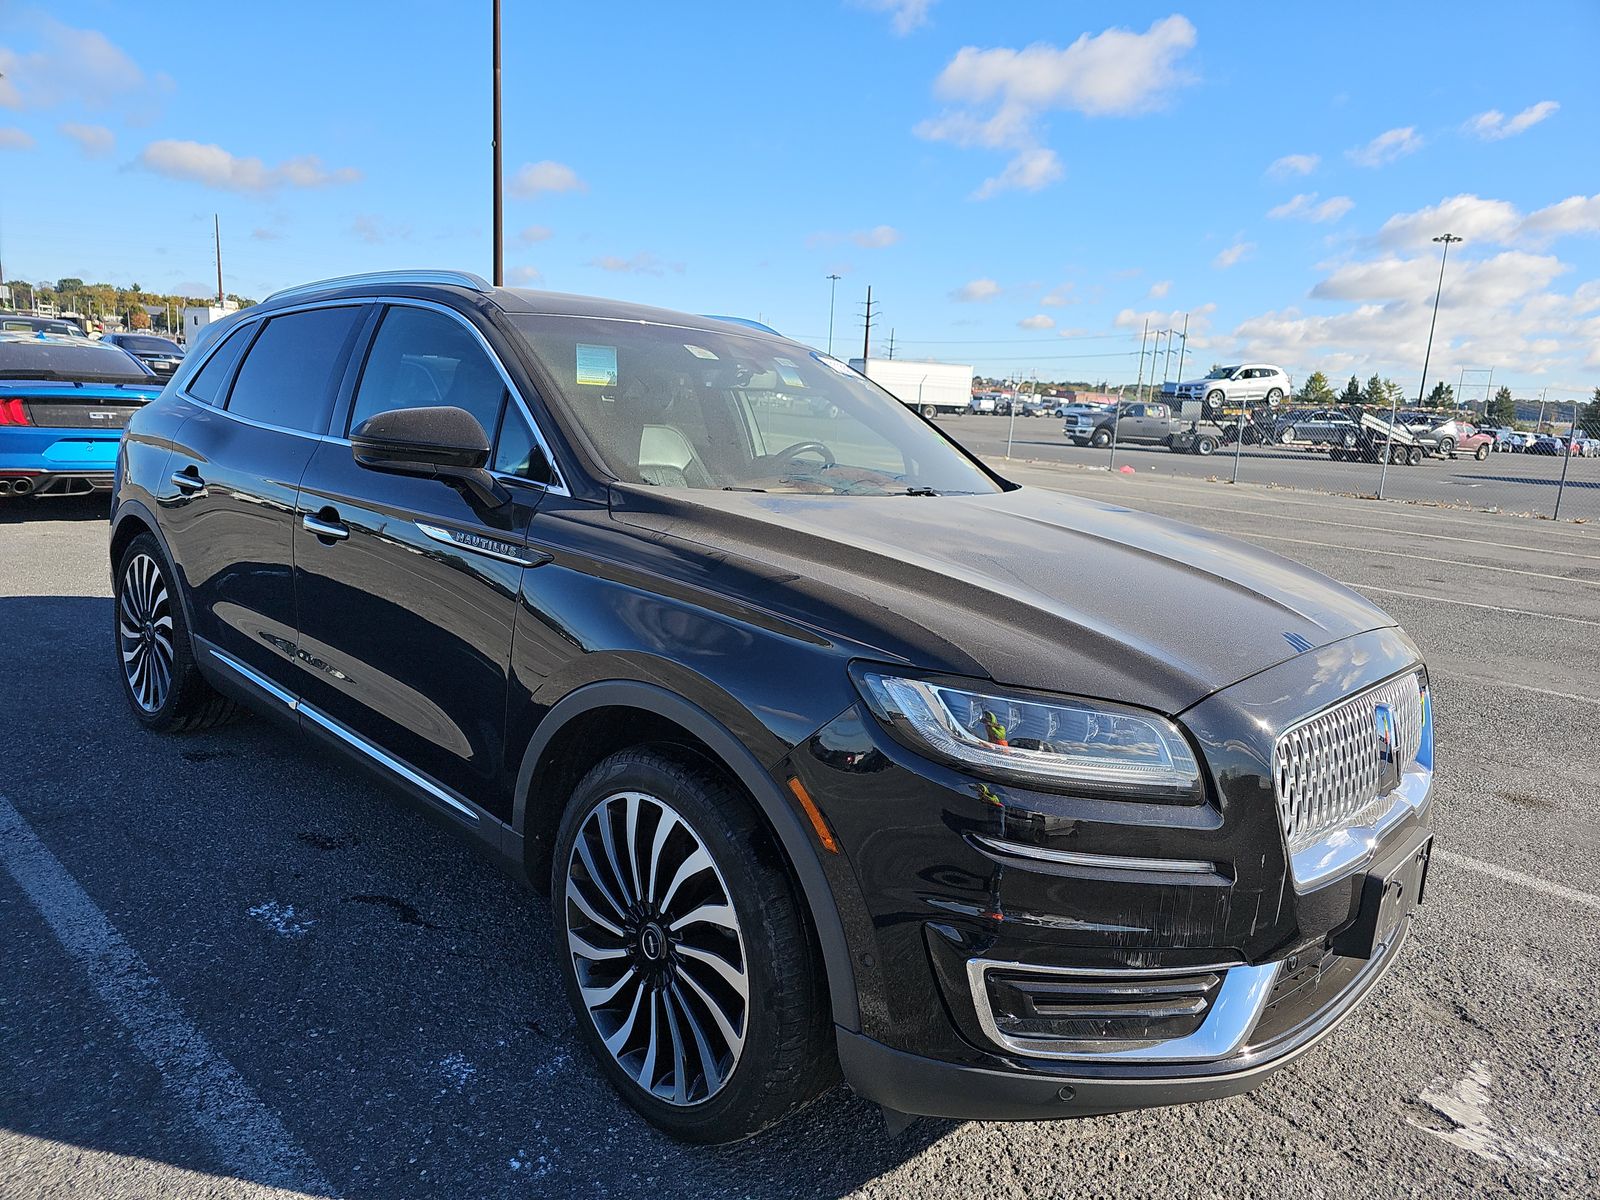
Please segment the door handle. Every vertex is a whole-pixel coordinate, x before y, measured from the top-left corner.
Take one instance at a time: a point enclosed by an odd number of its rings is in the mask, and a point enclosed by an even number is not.
[[[332,540],[346,540],[349,536],[349,527],[336,519],[328,519],[316,514],[308,514],[302,516],[302,525],[304,529],[320,538]]]
[[[172,473],[170,480],[183,494],[192,494],[199,491],[205,487],[205,482],[192,467],[185,470]]]

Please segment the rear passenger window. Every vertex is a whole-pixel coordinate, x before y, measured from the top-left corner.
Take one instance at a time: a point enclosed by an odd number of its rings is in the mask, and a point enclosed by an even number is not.
[[[459,320],[430,309],[395,306],[386,313],[369,352],[352,409],[350,424],[352,430],[374,415],[398,409],[440,406],[459,407],[473,415],[491,439],[495,434],[506,393],[504,380],[475,337]]]
[[[227,412],[275,426],[313,433],[323,433],[337,382],[336,376],[346,344],[361,312],[358,306],[306,310],[270,319],[246,356],[227,399]]]
[[[237,328],[227,335],[221,344],[187,385],[186,390],[190,396],[210,404],[217,403],[219,391],[234,367],[249,340],[251,327]]]

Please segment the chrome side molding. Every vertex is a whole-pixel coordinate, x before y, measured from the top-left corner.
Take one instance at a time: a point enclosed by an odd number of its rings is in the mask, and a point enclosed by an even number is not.
[[[504,541],[465,531],[445,528],[416,520],[415,527],[432,540],[466,551],[522,567],[535,567],[552,560],[550,555],[527,551],[512,542]]]
[[[1047,863],[1095,869],[1191,874],[1223,874],[1217,863],[1203,860],[1171,859],[1112,855],[1050,848],[995,838],[979,834],[971,834],[972,840],[985,850],[1004,857],[1028,859]]]

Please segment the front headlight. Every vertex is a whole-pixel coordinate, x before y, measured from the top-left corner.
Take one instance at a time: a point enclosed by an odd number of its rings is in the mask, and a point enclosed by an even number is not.
[[[864,668],[853,675],[875,715],[907,745],[975,774],[1045,789],[1120,799],[1175,803],[1198,803],[1204,794],[1198,763],[1177,725],[1162,716],[1106,702],[1005,692],[990,685],[896,676]]]

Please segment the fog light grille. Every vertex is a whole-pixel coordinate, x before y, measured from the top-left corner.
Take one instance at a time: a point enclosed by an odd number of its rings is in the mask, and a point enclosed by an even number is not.
[[[987,971],[985,982],[994,1024],[1002,1035],[1014,1039],[1047,1039],[1076,1044],[1086,1051],[1133,1047],[1186,1036],[1197,1031],[1214,1002],[1224,976],[1220,972],[1162,975],[1033,973],[1010,969]]]

